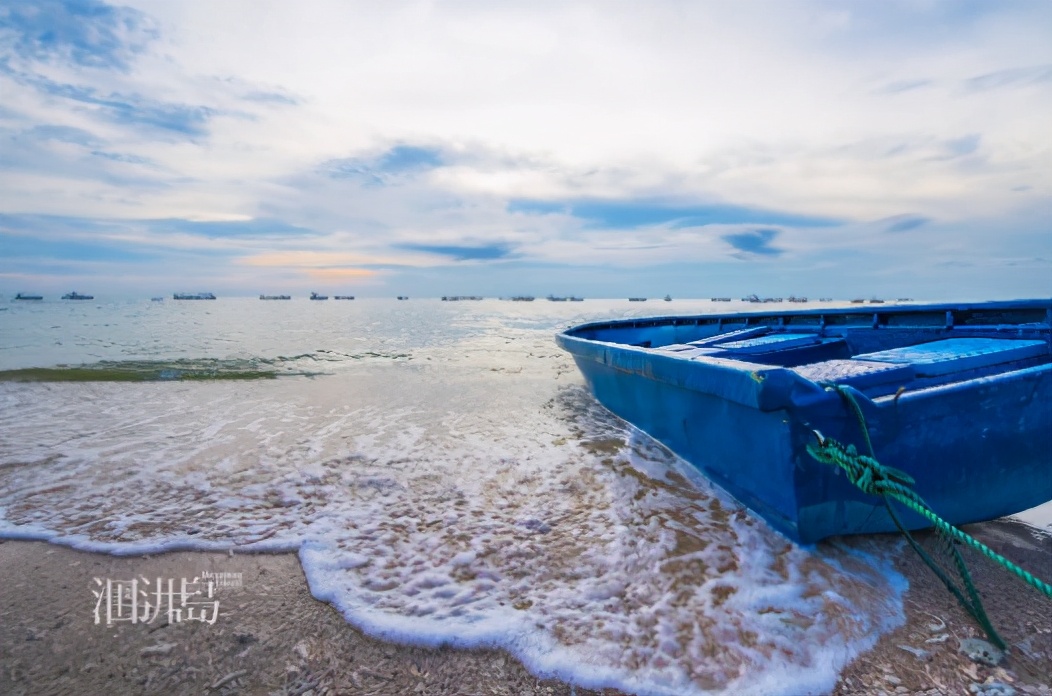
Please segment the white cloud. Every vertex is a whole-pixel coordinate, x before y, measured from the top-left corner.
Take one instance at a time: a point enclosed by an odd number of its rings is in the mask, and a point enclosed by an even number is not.
[[[716,202],[846,220],[855,225],[835,230],[782,231],[777,240],[788,260],[832,244],[861,249],[877,244],[866,223],[907,213],[939,221],[910,233],[938,247],[955,223],[975,231],[944,245],[965,256],[984,254],[1021,219],[1033,230],[1032,212],[1052,197],[1052,67],[1052,6],[1046,4],[691,2],[301,2],[132,0],[129,4],[150,17],[159,37],[129,59],[127,71],[18,58],[0,78],[4,96],[0,136],[47,124],[81,129],[100,139],[102,147],[49,142],[38,165],[0,168],[0,211],[111,219],[241,219],[264,216],[312,227],[321,233],[305,251],[346,251],[418,266],[434,262],[396,245],[508,242],[526,259],[633,264],[726,257],[719,230],[591,230],[573,218],[507,213],[507,199],[655,198]],[[387,178],[383,187],[322,176],[320,166],[332,160],[370,156],[399,143],[435,149],[446,156],[441,167]],[[267,249],[239,241],[250,252],[282,251],[273,239]],[[145,112],[187,127],[148,124]],[[1033,253],[1052,256],[1047,238]],[[72,98],[60,86],[75,85],[82,97]],[[173,235],[173,249],[193,242]],[[968,221],[988,220],[986,231]]]
[[[1047,186],[1050,135],[1040,116],[1052,107],[1048,85],[1010,86],[993,95],[964,90],[965,79],[1043,62],[1052,64],[1052,53],[1029,17],[1001,16],[955,19],[960,35],[939,30],[896,32],[926,19],[924,10],[887,6],[882,17],[858,6],[682,4],[559,3],[512,7],[473,3],[305,3],[223,3],[221,7],[185,2],[140,5],[145,12],[160,14],[166,60],[155,65],[184,86],[168,93],[179,100],[217,102],[196,83],[213,75],[233,75],[246,84],[273,85],[302,99],[302,105],[263,114],[253,123],[225,117],[216,124],[206,152],[233,176],[239,168],[259,178],[391,141],[479,142],[487,147],[540,155],[575,173],[583,169],[646,166],[654,180],[682,178],[685,184],[754,205],[771,196],[788,205],[806,191],[807,206],[833,205],[837,214],[892,214],[902,181],[930,176],[923,163],[836,156],[838,148],[876,138],[948,140],[979,132],[988,156],[1030,171],[1029,185]],[[538,193],[569,188],[549,172],[473,170],[468,168],[436,179],[502,195],[519,185]],[[919,196],[936,204],[966,192],[994,206],[1002,202],[987,180],[951,174],[957,184],[934,183]],[[765,167],[736,167],[711,176],[709,161],[760,146],[778,158]],[[872,94],[875,87],[893,80],[930,79],[936,87],[897,94]],[[182,167],[206,178],[211,173],[199,162]],[[953,7],[936,6],[932,14],[954,14]],[[173,79],[157,81],[171,91]]]

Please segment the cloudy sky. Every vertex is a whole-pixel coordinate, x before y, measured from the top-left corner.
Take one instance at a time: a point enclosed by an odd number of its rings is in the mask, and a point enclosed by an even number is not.
[[[320,291],[366,296],[468,294],[576,294],[594,297],[773,294],[987,299],[1052,296],[1052,2],[822,2],[584,1],[389,1],[133,0],[110,5],[96,0],[6,0],[0,7],[0,293],[82,290],[101,296],[144,296],[182,290],[237,294]]]

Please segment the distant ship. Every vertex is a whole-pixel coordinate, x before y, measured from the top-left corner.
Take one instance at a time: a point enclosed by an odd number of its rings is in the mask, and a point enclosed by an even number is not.
[[[583,301],[584,298],[581,297],[571,296],[568,299],[568,301],[573,302],[579,302]]]
[[[733,298],[727,297],[712,297],[710,301],[715,302],[731,302]]]
[[[268,295],[260,294],[259,299],[262,300],[290,300],[292,296],[288,295]]]
[[[75,291],[73,291],[62,296],[62,299],[67,300],[93,300],[95,296],[89,295],[84,295],[80,294]]]
[[[805,297],[798,297],[790,295],[788,298],[788,302],[795,303],[807,303],[809,298]]]
[[[666,294],[666,295],[664,298],[663,297],[664,301],[668,302],[672,301],[672,297],[670,295]]]
[[[562,297],[552,296],[554,295],[550,295],[546,298],[550,301],[557,302],[564,302],[568,300],[568,298],[563,296]]]
[[[21,293],[17,293],[13,300],[43,300],[43,296],[39,295],[25,294]]]
[[[532,296],[514,296],[510,298],[513,301],[522,301],[531,302],[536,299]]]
[[[484,298],[480,296],[442,296],[441,301],[479,301]]]
[[[410,298],[407,296],[398,296],[397,299],[400,300],[407,300]]]
[[[354,300],[355,298],[354,296],[350,295],[335,295],[334,298],[336,300]]]
[[[319,294],[315,292],[311,292],[309,299],[312,300],[329,300],[328,296]]]
[[[173,299],[178,300],[216,300],[216,297],[213,293],[207,292],[205,293],[173,293]]]
[[[629,296],[628,301],[633,302],[643,302],[647,301],[647,297],[630,297]]]
[[[163,302],[165,298],[158,296],[156,297],[152,297],[151,300],[153,302]]]

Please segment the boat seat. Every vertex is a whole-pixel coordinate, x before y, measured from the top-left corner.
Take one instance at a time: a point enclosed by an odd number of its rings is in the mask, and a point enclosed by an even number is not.
[[[913,380],[914,370],[911,365],[850,359],[835,359],[789,368],[803,377],[817,383],[849,385],[861,390],[893,384],[904,385]]]
[[[770,332],[770,328],[766,326],[755,326],[729,332],[690,342],[687,344],[696,347],[706,347],[733,341],[743,340],[764,335]]]
[[[820,343],[821,339],[816,333],[776,333],[735,341],[728,343],[720,343],[719,348],[733,353],[746,355],[766,353],[788,349],[814,345]]]
[[[854,356],[856,360],[911,365],[918,376],[933,377],[1048,355],[1049,347],[1045,341],[990,338],[953,338]]]
[[[703,355],[718,354],[723,352],[718,348],[699,347],[691,344],[671,344],[654,349],[655,351],[669,354],[674,356],[688,359]]]

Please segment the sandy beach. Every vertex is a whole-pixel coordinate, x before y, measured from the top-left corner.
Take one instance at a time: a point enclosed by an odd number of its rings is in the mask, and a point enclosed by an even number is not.
[[[42,542],[4,541],[0,543],[0,694],[205,694],[561,694],[620,693],[613,689],[595,691],[529,673],[516,659],[501,651],[403,646],[370,638],[347,623],[332,606],[312,598],[296,554],[259,554],[176,552],[153,556],[119,557],[82,552]],[[913,553],[904,547],[896,566],[911,582],[905,601],[907,622],[845,668],[833,694],[1009,694],[1049,694],[1052,681],[1052,601],[970,552],[966,556],[991,618],[1011,648],[997,667],[977,662],[958,651],[962,640],[981,635],[977,626]],[[118,622],[107,628],[103,609],[100,624],[95,623],[97,579],[200,578],[207,573],[225,573],[213,599],[219,602],[215,623],[182,620],[169,624],[163,613],[150,623]],[[1037,536],[1029,527],[1000,520],[969,528],[980,540],[1042,577],[1052,576],[1052,538]],[[900,544],[888,537],[857,542],[864,544]]]

